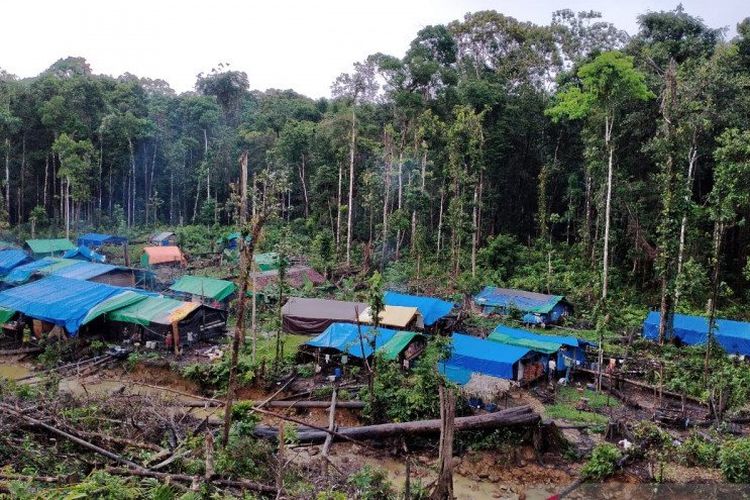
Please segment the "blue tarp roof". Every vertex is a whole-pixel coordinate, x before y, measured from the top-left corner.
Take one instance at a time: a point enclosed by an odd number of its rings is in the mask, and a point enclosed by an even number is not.
[[[47,257],[24,264],[13,269],[3,280],[4,281],[10,284],[16,284],[25,283],[37,270],[51,265],[60,260],[58,259]]]
[[[0,250],[0,275],[4,275],[10,272],[12,269],[31,259],[30,258],[27,253],[19,249]]]
[[[584,347],[587,345],[595,345],[595,344],[585,340],[570,336],[541,335],[527,330],[513,328],[503,325],[499,325],[492,331],[511,336],[516,338],[547,342],[551,342],[567,346],[576,347]]]
[[[475,302],[481,306],[508,308],[513,308],[525,312],[539,313],[544,314],[550,312],[560,301],[564,300],[564,296],[553,295],[549,295],[521,290],[499,288],[488,286],[474,297]]]
[[[453,303],[439,299],[430,297],[404,294],[387,290],[384,295],[384,304],[394,306],[416,307],[419,311],[423,318],[425,326],[430,326],[450,313],[454,306]]]
[[[372,349],[370,343],[371,335],[373,335],[373,329],[362,325],[361,330],[363,338],[360,343],[359,331],[356,325],[345,323],[334,323],[327,328],[324,332],[304,344],[308,346],[334,349],[348,354],[355,357],[362,358],[362,344],[364,344],[365,357],[369,357],[372,353]],[[395,330],[379,328],[375,337],[376,351],[394,337],[398,332]]]
[[[105,274],[117,268],[117,266],[105,264],[96,263],[81,261],[66,267],[59,268],[49,273],[50,275],[81,280],[87,280],[91,278]]]
[[[106,261],[106,257],[103,255],[98,253],[86,246],[78,246],[78,247],[67,251],[63,254],[63,258],[70,258],[75,259],[75,258],[88,260],[90,262],[94,262],[103,263]]]
[[[84,323],[95,318],[87,316],[90,310],[110,299],[126,294],[136,295],[132,290],[103,284],[54,276],[50,276],[38,281],[0,292],[0,307],[10,310],[17,311],[33,318],[38,319],[64,327],[70,335],[74,335]]]
[[[724,319],[717,319],[714,334],[716,340],[727,353],[736,354],[750,355],[750,323]],[[674,313],[673,334],[684,343],[690,345],[705,344],[707,337],[709,325],[709,318],[700,316],[691,316]],[[652,340],[658,340],[658,333],[660,317],[660,313],[652,310],[647,317],[643,325],[643,334],[645,338]]]
[[[121,236],[116,236],[107,234],[95,233],[88,233],[78,237],[77,241],[77,245],[80,246],[96,247],[109,244],[112,245],[120,245],[128,242],[128,238]]]
[[[442,363],[441,371],[460,369],[506,379],[513,379],[514,375],[513,370],[514,364],[529,353],[529,349],[502,344],[455,332],[452,336],[452,346],[451,357]]]

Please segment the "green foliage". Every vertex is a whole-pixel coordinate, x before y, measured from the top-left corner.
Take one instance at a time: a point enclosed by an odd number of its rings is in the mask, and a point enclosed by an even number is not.
[[[684,440],[679,448],[679,454],[681,461],[690,466],[700,466],[704,467],[715,468],[719,466],[719,456],[720,446],[715,440],[708,439],[699,433],[695,432],[689,435],[687,439]]]
[[[362,399],[367,403],[363,413],[370,421],[391,421],[400,422],[439,417],[439,395],[438,388],[441,376],[436,369],[438,360],[445,358],[447,345],[444,338],[433,338],[412,370],[407,372],[403,371],[397,364],[383,361],[378,363],[378,372],[374,385],[374,399],[371,406],[368,390],[363,391]]]
[[[732,483],[750,483],[750,438],[737,438],[739,439],[728,440],[723,443],[719,452],[719,464],[722,474],[726,480]]]
[[[64,488],[64,493],[62,497],[69,500],[91,498],[98,498],[110,500],[130,500],[141,498],[145,492],[138,484],[136,478],[128,478],[112,475],[102,471],[95,470],[83,481],[77,484]]]
[[[384,471],[370,467],[366,465],[348,478],[347,483],[355,488],[355,498],[363,500],[384,500],[393,497],[393,492]]]
[[[593,450],[590,458],[586,463],[581,470],[581,475],[589,480],[601,480],[613,474],[616,470],[617,462],[621,458],[621,454],[615,445],[608,443],[600,443]]]
[[[513,275],[517,263],[522,253],[522,249],[515,236],[506,234],[498,234],[488,240],[486,245],[478,252],[478,262],[484,268],[495,271],[500,279],[504,280]]]

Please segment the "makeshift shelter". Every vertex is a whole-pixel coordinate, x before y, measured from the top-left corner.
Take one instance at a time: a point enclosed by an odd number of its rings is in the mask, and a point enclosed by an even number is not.
[[[586,347],[595,345],[585,340],[570,336],[541,335],[525,330],[513,328],[502,325],[498,325],[486,339],[503,344],[527,348],[548,357],[555,356],[557,371],[564,371],[566,366],[566,358],[582,364],[586,364]]]
[[[713,335],[717,343],[729,354],[750,355],[750,323],[725,319],[716,319]],[[709,318],[700,316],[692,316],[680,314],[673,315],[672,337],[687,345],[697,345],[706,343],[709,330]],[[643,336],[650,340],[658,340],[659,333],[660,312],[652,311],[648,315],[643,324]]]
[[[79,260],[98,263],[103,263],[107,260],[105,256],[97,252],[86,246],[79,246],[75,248],[67,251],[63,254],[63,258]]]
[[[286,284],[292,288],[302,288],[308,282],[314,286],[322,285],[326,281],[324,277],[312,268],[307,266],[292,266],[286,270],[285,280]],[[266,271],[249,273],[249,282],[255,286],[256,290],[260,293],[270,286],[278,283],[279,275],[278,269],[275,269]]]
[[[67,259],[48,257],[38,260],[29,262],[14,268],[3,278],[3,282],[13,286],[25,283],[30,280],[33,275],[37,274],[41,274],[44,269],[48,275],[51,271],[73,265],[79,262],[71,259]]]
[[[385,305],[379,316],[379,325],[401,329],[413,328],[424,329],[424,322],[417,308],[415,307],[393,306]],[[360,323],[373,324],[373,315],[370,307],[368,307],[358,315]]]
[[[563,317],[572,313],[572,305],[565,300],[564,296],[554,295],[549,295],[521,290],[500,288],[488,286],[474,297],[475,304],[481,308],[485,314],[498,313],[507,315],[514,311],[518,311],[523,314],[522,319],[525,324],[555,324]]]
[[[0,250],[0,276],[6,275],[15,268],[31,260],[27,253],[19,249],[8,249],[4,250]]]
[[[373,354],[372,343],[374,339],[376,353],[382,352],[386,359],[396,359],[419,334],[415,332],[401,332],[394,330],[382,328],[375,329],[347,323],[333,323],[322,333],[304,344],[305,347],[320,349],[320,352],[346,354],[360,359],[369,357]]]
[[[125,267],[96,263],[79,261],[75,261],[71,265],[43,268],[38,271],[41,275],[52,275],[107,284],[115,286],[128,287],[133,287],[142,283],[146,277],[146,272]]]
[[[77,244],[79,247],[98,248],[107,245],[126,245],[128,242],[128,238],[123,236],[119,236],[97,233],[86,233],[86,234],[79,236],[77,240]]]
[[[228,302],[236,290],[236,286],[233,282],[214,278],[192,276],[184,275],[168,288],[175,293],[188,297],[191,300],[209,299],[217,303]]]
[[[395,306],[416,307],[423,319],[424,327],[430,327],[450,314],[454,306],[452,302],[445,301],[437,298],[423,296],[404,294],[392,291],[386,291],[384,295],[384,303],[388,306]]]
[[[290,297],[282,309],[282,319],[284,331],[289,333],[308,334],[313,335],[321,333],[334,323],[356,323],[360,312],[365,310],[368,306],[364,303],[308,298]]]
[[[194,302],[186,302],[162,296],[148,298],[125,307],[110,312],[107,316],[108,321],[126,324],[135,328],[138,339],[143,342],[154,341],[162,343],[167,347],[188,345],[200,340],[204,340],[215,337],[224,333],[226,328],[227,312]]]
[[[141,258],[141,267],[146,268],[150,268],[155,266],[172,265],[186,266],[187,262],[184,255],[178,246],[151,246],[143,248],[144,253]]]
[[[463,334],[454,333],[451,338],[452,351],[450,356],[447,360],[439,362],[439,370],[450,380],[462,385],[468,382],[472,373],[477,373],[510,380],[522,380],[526,378],[524,374],[527,366],[542,364],[537,362],[538,357],[528,348],[507,345]]]
[[[150,243],[155,246],[176,246],[176,235],[172,232],[159,232],[161,233],[154,234],[149,240]]]
[[[232,232],[227,234],[216,240],[216,243],[224,249],[233,250],[237,250],[239,245],[239,241],[241,238],[241,232]],[[251,241],[251,237],[249,234],[245,239],[246,243],[248,243]]]
[[[38,258],[54,256],[60,256],[67,251],[76,248],[70,240],[64,239],[34,239],[26,240],[26,245],[30,250],[34,258]]]
[[[273,252],[268,252],[266,253],[254,254],[253,259],[257,269],[260,271],[264,271],[277,270],[279,266],[279,257],[277,253]]]
[[[75,335],[82,326],[115,309],[143,300],[147,293],[112,286],[56,276],[50,276],[37,281],[0,292],[0,308],[6,312],[15,311],[34,319],[64,328],[70,336]]]

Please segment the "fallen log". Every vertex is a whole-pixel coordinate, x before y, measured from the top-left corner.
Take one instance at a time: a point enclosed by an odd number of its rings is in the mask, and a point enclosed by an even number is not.
[[[40,347],[28,347],[24,348],[10,349],[4,350],[0,350],[0,356],[9,356],[25,354],[32,354],[39,353],[44,351],[44,349]]]
[[[323,443],[328,435],[333,436],[333,441],[350,440],[375,440],[394,437],[402,435],[409,436],[424,434],[436,433],[440,432],[440,419],[427,420],[398,423],[391,423],[357,427],[339,428],[335,433],[326,429],[308,428],[300,428],[297,433],[298,443]],[[489,429],[518,425],[532,425],[540,422],[541,418],[528,405],[487,414],[455,418],[455,431]],[[278,435],[278,431],[270,427],[257,426],[255,430],[255,436],[266,438],[274,438]]]
[[[328,408],[332,405],[330,401],[311,401],[304,400],[300,401],[270,401],[264,406],[280,408]],[[335,405],[337,409],[364,409],[365,403],[361,401],[337,401]]]

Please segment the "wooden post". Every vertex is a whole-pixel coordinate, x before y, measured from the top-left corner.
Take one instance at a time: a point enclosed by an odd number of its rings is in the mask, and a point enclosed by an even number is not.
[[[123,246],[124,250],[124,258],[125,266],[127,267],[131,267],[130,257],[129,252],[129,247],[127,242],[125,242]]]
[[[441,383],[439,387],[441,422],[438,467],[439,465],[438,477],[434,488],[430,496],[431,500],[444,500],[453,498],[453,441],[455,429],[454,425],[456,397],[454,392]]]
[[[325,441],[321,455],[322,474],[327,475],[328,471],[328,466],[329,460],[328,456],[331,445],[333,441],[333,434],[329,433]],[[329,414],[328,431],[335,431],[335,413],[337,402],[337,390],[335,387],[332,393],[331,404]]]
[[[171,326],[172,332],[172,336],[174,347],[174,351],[175,355],[179,355],[181,350],[180,347],[180,336],[178,322],[174,322]]]

